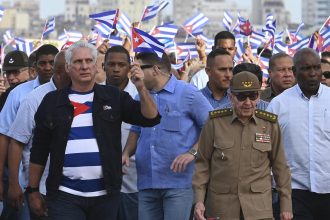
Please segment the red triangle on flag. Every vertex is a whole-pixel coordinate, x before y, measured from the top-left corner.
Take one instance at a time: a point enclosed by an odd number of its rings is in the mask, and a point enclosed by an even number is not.
[[[155,28],[151,34],[151,35],[155,35],[160,33],[160,30],[157,28]]]
[[[74,107],[74,117],[87,111],[90,107],[84,104],[71,101],[71,103]]]
[[[144,42],[144,40],[134,29],[133,27],[132,32],[133,48],[137,48],[140,44]]]
[[[185,26],[186,31],[190,33],[192,33],[192,30],[193,26],[192,25],[189,25]]]
[[[178,55],[182,53],[183,52],[183,48],[182,50],[178,45],[176,48],[177,49],[177,53]]]

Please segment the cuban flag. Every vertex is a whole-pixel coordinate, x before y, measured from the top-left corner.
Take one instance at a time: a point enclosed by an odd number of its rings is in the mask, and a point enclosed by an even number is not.
[[[288,45],[286,43],[282,42],[275,42],[275,45],[273,50],[273,54],[276,54],[281,52],[289,54],[288,53]]]
[[[190,56],[190,58],[199,58],[198,53],[196,49],[195,43],[191,42],[186,42],[188,43],[177,43],[176,46],[176,51],[175,51],[177,59],[181,59],[181,60],[185,59],[189,52]]]
[[[8,30],[4,32],[6,33],[4,34],[3,35],[3,39],[6,44],[8,44],[14,39],[12,34],[11,31],[12,30]]]
[[[121,12],[120,17],[118,21],[117,28],[117,30],[125,33],[126,35],[131,37],[131,27],[132,23],[129,17],[123,12]]]
[[[123,39],[120,37],[115,36],[111,36],[111,38],[109,40],[109,45],[110,47],[115,46],[119,46],[117,45],[122,46],[123,44]]]
[[[224,16],[222,22],[226,30],[229,31],[231,30],[231,26],[233,21],[233,17],[231,16],[229,12],[225,11],[224,12]]]
[[[149,34],[158,39],[164,39],[173,40],[175,37],[178,31],[178,26],[177,26],[173,24],[163,24],[165,25],[158,26],[153,29]]]
[[[252,31],[252,27],[250,22],[248,21],[250,20],[246,20],[244,21],[240,21],[240,26],[239,24],[240,30],[240,34],[247,36],[251,35]]]
[[[303,40],[297,41],[297,42],[290,45],[288,45],[288,54],[292,57],[293,57],[296,51],[302,48],[304,48],[308,47],[310,37],[306,37],[302,39]]]
[[[266,35],[263,33],[259,31],[255,31],[253,30],[249,40],[251,45],[252,44],[255,45],[257,47],[258,47],[266,42]]]
[[[96,23],[98,24],[94,25],[94,31],[98,33],[100,35],[105,38],[108,38],[114,30],[115,29],[110,28],[110,27],[103,23]]]
[[[258,57],[259,65],[263,73],[263,77],[268,78],[269,78],[268,67],[269,69],[269,59],[264,57]]]
[[[304,25],[303,21],[302,23],[300,23],[296,30],[294,34],[294,36],[297,36],[300,31],[304,26]]]
[[[1,22],[4,14],[5,8],[1,6],[0,7],[0,22]]]
[[[159,58],[161,59],[163,55],[164,51],[164,44],[163,44],[157,40],[157,39],[145,32],[136,28],[132,28],[132,35],[133,51],[136,52],[143,52],[156,53]]]
[[[268,15],[267,13],[265,25],[262,29],[263,32],[266,32],[268,29],[267,25],[270,25],[273,21],[274,17],[270,12]]]
[[[236,45],[237,49],[234,59],[235,63],[240,63],[238,62],[242,61],[242,57],[245,52],[244,41],[244,39],[243,38],[240,38],[236,39]]]
[[[47,35],[51,32],[54,31],[55,27],[55,17],[54,17],[50,19],[46,22],[46,23],[44,27],[43,33],[42,35],[43,37]]]
[[[263,30],[264,32],[268,32],[273,38],[275,36],[276,26],[276,20],[272,21],[271,23],[267,23]]]
[[[159,12],[169,4],[169,2],[167,1],[161,1],[160,3],[149,6],[146,7],[143,13],[143,15],[141,21],[146,21],[151,19],[154,18],[157,14]]]
[[[66,31],[64,28],[64,33],[61,34],[58,38],[59,41],[67,41],[76,42],[82,39],[83,38],[83,34],[81,32],[75,31]]]
[[[177,70],[183,68],[183,67],[186,61],[187,62],[190,58],[190,53],[189,50],[187,56],[183,59],[185,60],[183,60],[179,63],[175,64],[171,64],[172,68]]]
[[[195,35],[196,31],[201,29],[207,24],[209,20],[205,15],[201,13],[197,13],[192,17],[188,19],[188,20],[184,22],[183,26],[186,32],[188,32],[190,34]]]
[[[31,42],[25,42],[23,43],[17,43],[16,46],[17,50],[25,52],[29,57],[30,55],[33,51],[34,50],[33,45],[33,43]]]
[[[99,13],[94,14],[90,14],[89,17],[90,18],[100,22],[104,24],[110,28],[115,29],[119,18],[119,9],[115,9],[117,10],[113,10]]]

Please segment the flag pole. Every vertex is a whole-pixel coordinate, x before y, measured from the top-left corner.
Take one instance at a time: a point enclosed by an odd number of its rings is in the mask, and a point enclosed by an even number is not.
[[[140,25],[142,25],[142,20],[144,16],[145,12],[145,11],[147,8],[147,7],[146,5],[143,11],[143,14],[142,15],[139,23],[138,24],[137,28],[140,29]]]
[[[40,41],[42,42],[43,38],[43,35],[48,21],[48,19],[47,19],[43,29]]]
[[[260,56],[269,44],[271,40],[272,36],[271,39],[270,37],[266,43],[263,48],[258,55],[259,58]]]
[[[323,24],[319,30],[319,34],[321,31],[324,27],[330,18],[330,15]]]

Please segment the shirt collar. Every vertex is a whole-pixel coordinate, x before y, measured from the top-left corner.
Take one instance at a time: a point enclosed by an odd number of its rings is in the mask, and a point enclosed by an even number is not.
[[[57,88],[53,80],[53,77],[52,77],[49,82],[51,87],[52,87],[53,90],[57,90]]]
[[[294,86],[296,87],[296,91],[297,91],[301,98],[309,100],[310,99],[306,97],[299,86],[298,83]],[[320,83],[319,89],[318,90],[316,94],[314,95],[311,96],[313,97],[317,97],[315,98],[320,97],[318,96],[322,93],[324,85]]]
[[[210,84],[208,82],[207,85],[203,89],[210,98],[211,96],[214,100],[214,98],[213,94],[208,85]],[[219,100],[221,100],[228,96],[228,91],[227,89],[224,93],[223,97]]]
[[[165,85],[163,89],[159,91],[161,91],[164,90],[170,92],[170,93],[174,93],[176,85],[178,81],[174,75],[171,75],[169,80],[168,81]]]
[[[33,81],[33,89],[34,89],[41,85],[39,79],[38,75]]]

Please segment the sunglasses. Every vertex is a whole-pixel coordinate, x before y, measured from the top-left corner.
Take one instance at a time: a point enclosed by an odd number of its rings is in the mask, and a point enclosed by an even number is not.
[[[155,65],[145,64],[147,65],[141,65],[140,67],[142,70],[147,68],[151,68]]]
[[[249,98],[249,100],[254,101],[257,99],[259,94],[257,93],[259,92],[249,92],[247,93],[233,93],[233,94],[237,99],[237,100],[241,102],[247,100],[245,99]]]
[[[330,71],[326,71],[322,73],[325,78],[328,79],[330,78]]]

